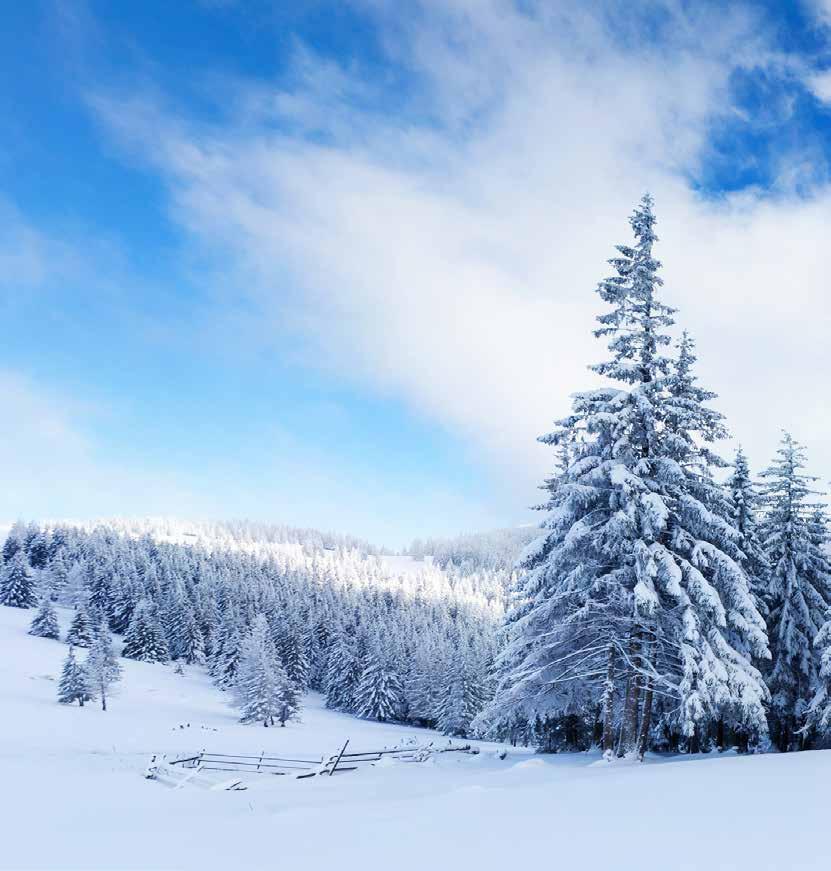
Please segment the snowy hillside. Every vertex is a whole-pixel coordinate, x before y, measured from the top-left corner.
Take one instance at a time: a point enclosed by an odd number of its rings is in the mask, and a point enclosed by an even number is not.
[[[0,805],[4,836],[0,867],[90,869],[119,867],[196,869],[271,868],[407,869],[537,867],[599,869],[810,869],[827,867],[825,851],[816,848],[826,827],[825,785],[831,775],[831,752],[741,757],[712,757],[691,766],[686,759],[644,765],[601,762],[589,753],[542,757],[512,750],[501,760],[487,743],[479,756],[445,756],[427,763],[381,766],[336,777],[304,780],[250,774],[245,792],[212,791],[189,785],[175,791],[141,776],[151,754],[200,751],[330,753],[348,737],[353,747],[370,750],[408,738],[447,740],[425,730],[369,722],[322,709],[318,696],[307,697],[302,721],[281,729],[242,725],[201,668],[187,667],[183,676],[167,666],[122,660],[126,675],[106,714],[93,704],[69,707],[55,702],[56,681],[67,646],[25,634],[32,611],[0,607],[0,684],[4,688],[0,729],[4,783]]]

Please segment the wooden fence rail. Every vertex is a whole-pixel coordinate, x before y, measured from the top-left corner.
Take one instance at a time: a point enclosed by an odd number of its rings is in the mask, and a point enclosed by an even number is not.
[[[269,756],[264,751],[260,755],[215,753],[203,751],[195,755],[170,760],[165,764],[183,769],[197,769],[207,771],[223,771],[280,775],[293,775],[299,779],[325,775],[329,776],[356,770],[365,765],[373,765],[387,756],[405,762],[421,762],[435,753],[458,752],[479,753],[468,744],[455,746],[450,743],[446,746],[436,747],[432,744],[420,746],[406,746],[369,751],[347,752],[348,739],[338,752],[328,757],[308,757],[304,758]]]

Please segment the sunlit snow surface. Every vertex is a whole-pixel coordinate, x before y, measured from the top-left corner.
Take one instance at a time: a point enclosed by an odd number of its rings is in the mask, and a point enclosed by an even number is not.
[[[175,791],[141,777],[151,753],[187,753],[205,748],[216,752],[315,755],[334,752],[347,737],[356,750],[376,749],[416,735],[420,743],[445,739],[426,731],[367,722],[324,710],[318,697],[307,698],[302,722],[283,729],[239,725],[224,698],[198,668],[179,676],[169,667],[125,661],[125,680],[106,714],[93,704],[80,709],[56,704],[55,689],[66,645],[25,635],[33,612],[0,607],[0,752],[2,760],[0,868],[79,869],[488,869],[729,869],[829,868],[827,783],[831,782],[831,752],[817,752],[779,756],[692,758],[609,765],[592,755],[536,756],[510,749],[506,760],[497,759],[496,745],[482,744],[480,756],[447,755],[423,764],[391,764],[340,776],[299,781],[277,776],[248,776],[245,792],[211,791],[191,785]]]

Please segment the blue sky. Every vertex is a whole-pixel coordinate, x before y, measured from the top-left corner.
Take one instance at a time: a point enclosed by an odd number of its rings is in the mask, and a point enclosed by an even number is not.
[[[0,393],[6,411],[0,440],[9,469],[0,499],[0,518],[165,514],[200,517],[248,517],[340,529],[395,545],[419,536],[525,522],[550,459],[533,439],[567,409],[568,393],[591,383],[584,367],[602,352],[588,335],[598,306],[592,291],[614,243],[625,240],[626,213],[645,187],[657,196],[669,300],[698,339],[703,374],[757,467],[768,459],[783,425],[808,445],[820,476],[831,474],[825,379],[826,278],[822,255],[831,215],[828,165],[831,131],[831,7],[818,0],[768,4],[603,3],[413,2],[37,2],[9,5],[0,37],[0,317]]]

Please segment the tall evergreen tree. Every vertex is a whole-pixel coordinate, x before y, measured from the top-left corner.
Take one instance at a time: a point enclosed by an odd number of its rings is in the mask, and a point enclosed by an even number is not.
[[[26,532],[26,528],[22,521],[18,521],[14,523],[7,536],[2,549],[2,563],[8,565],[12,559],[19,551],[24,550],[24,540]]]
[[[818,734],[826,747],[831,739],[831,608],[826,614],[826,620],[813,642],[818,671],[816,689],[807,713],[806,731]],[[827,554],[830,540],[827,518],[823,509],[817,508],[812,515],[810,523],[810,534],[813,544],[817,547],[816,554],[817,560],[814,567],[814,574],[824,574],[831,579],[831,557]]]
[[[784,433],[781,445],[771,466],[761,474],[764,479],[763,496],[767,510],[761,529],[761,534],[771,568],[766,595],[769,611],[768,626],[773,658],[767,679],[771,694],[771,732],[775,745],[782,751],[800,749],[805,746],[804,720],[820,680],[820,662],[813,649],[814,641],[826,621],[831,598],[831,577],[813,519],[817,506],[812,488],[816,478],[805,473],[806,457],[804,448],[788,433]]]
[[[0,605],[25,609],[33,607],[37,604],[37,597],[34,576],[29,566],[23,548],[15,552],[8,562],[4,565],[0,579]]]
[[[169,658],[166,640],[157,616],[150,602],[143,600],[136,608],[129,628],[124,638],[123,657],[148,662],[166,663]]]
[[[291,681],[299,688],[308,687],[310,667],[306,640],[297,625],[284,625],[278,635],[277,642],[277,654]]]
[[[179,656],[188,664],[201,664],[205,663],[204,637],[192,607],[187,607],[182,618],[182,626],[180,636]]]
[[[29,564],[33,569],[39,570],[44,569],[47,565],[49,557],[49,542],[46,533],[35,526],[32,534],[28,541],[26,551]]]
[[[383,721],[397,720],[400,715],[403,699],[403,689],[398,674],[389,664],[376,647],[368,654],[366,667],[356,689],[353,706],[355,714],[361,717]]]
[[[362,672],[361,663],[353,645],[342,630],[337,632],[330,648],[325,686],[326,698],[326,707],[344,711],[352,711],[354,707],[355,695]]]
[[[269,627],[265,616],[259,615],[254,621],[251,631],[244,642],[236,677],[235,694],[243,722],[262,722],[264,726],[273,725],[276,718],[283,727],[287,721],[296,716],[299,709],[296,690],[277,656],[269,635]]]
[[[770,568],[760,536],[761,496],[752,478],[747,458],[743,450],[738,447],[733,465],[733,470],[726,483],[726,488],[731,507],[733,524],[740,534],[739,544],[746,559],[745,566],[758,608],[763,615],[767,615],[767,606],[765,602],[765,593],[767,578]]]
[[[468,737],[471,732],[471,724],[484,703],[485,697],[484,689],[473,673],[471,668],[462,659],[464,651],[456,651],[446,673],[445,684],[440,696],[437,708],[437,729],[445,734],[458,737]]]
[[[65,639],[67,643],[74,647],[87,648],[92,645],[95,635],[95,627],[94,622],[88,611],[84,602],[79,602]]]
[[[685,338],[675,362],[664,354],[673,312],[656,297],[662,282],[652,250],[656,237],[651,198],[645,196],[630,220],[636,244],[618,246],[619,255],[611,261],[616,275],[601,282],[597,291],[612,310],[600,316],[596,336],[608,338],[610,358],[592,368],[618,384],[575,395],[572,412],[543,443],[569,446],[570,467],[545,483],[550,496],[541,509],[548,511],[541,538],[526,551],[522,564],[527,571],[506,660],[512,666],[502,679],[488,716],[506,723],[519,714],[529,720],[570,715],[599,719],[604,751],[642,754],[650,739],[656,695],[673,701],[663,707],[663,727],[690,736],[726,712],[748,730],[765,731],[765,687],[749,656],[767,654],[764,624],[753,601],[736,530],[729,522],[726,503],[709,470],[716,461],[707,444],[723,435],[722,419],[703,404],[713,396],[694,384],[692,344]]]

